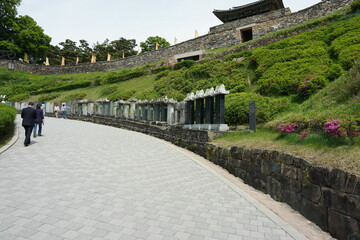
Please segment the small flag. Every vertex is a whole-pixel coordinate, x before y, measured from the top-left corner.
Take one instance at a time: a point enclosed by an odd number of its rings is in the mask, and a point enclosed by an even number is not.
[[[29,60],[28,59],[28,54],[26,53],[24,53],[24,62],[27,62],[27,64]]]
[[[177,43],[177,38],[175,36],[174,40],[174,44],[175,46],[178,42]]]
[[[157,41],[155,45],[156,49],[154,50],[158,50],[159,47],[159,43]]]
[[[63,56],[61,59],[61,66],[65,66],[65,58]]]
[[[94,55],[92,55],[91,59],[91,63],[96,63],[96,56]]]
[[[111,61],[111,54],[109,52],[107,55],[107,60],[108,62]]]
[[[45,65],[48,66],[50,65],[48,57],[46,57]]]
[[[79,57],[76,57],[76,61],[75,64],[77,65],[79,62]]]
[[[199,37],[199,34],[197,30],[195,30],[195,38]]]
[[[122,58],[125,58],[125,54],[123,49],[122,54]]]

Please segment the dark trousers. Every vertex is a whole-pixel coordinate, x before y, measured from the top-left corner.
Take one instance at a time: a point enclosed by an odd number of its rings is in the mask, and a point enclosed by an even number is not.
[[[25,145],[29,145],[30,143],[30,138],[32,133],[33,127],[34,126],[23,126],[25,130],[25,139],[24,143]]]

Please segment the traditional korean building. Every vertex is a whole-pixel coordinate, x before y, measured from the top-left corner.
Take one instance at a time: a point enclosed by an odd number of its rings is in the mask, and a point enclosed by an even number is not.
[[[214,10],[213,12],[215,15],[217,17],[224,23],[237,20],[264,13],[269,12],[276,10],[283,9],[284,7],[282,0],[260,0],[255,2],[248,4],[242,6],[234,7],[228,10]]]
[[[241,6],[231,8],[227,10],[214,10],[213,12],[215,16],[223,22],[223,24],[214,27],[210,29],[210,33],[219,33],[225,30],[233,30],[233,36],[240,38],[242,42],[246,42],[259,37],[269,32],[276,30],[279,23],[276,19],[279,19],[291,13],[290,9],[284,7],[282,0],[259,0],[252,3]]]

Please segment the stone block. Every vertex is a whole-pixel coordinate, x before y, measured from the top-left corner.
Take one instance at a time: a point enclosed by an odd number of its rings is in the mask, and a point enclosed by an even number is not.
[[[232,148],[231,146],[230,153],[230,154],[233,159],[242,160],[242,157],[244,150],[243,148],[235,146],[233,146]]]
[[[275,161],[272,163],[272,168],[271,170],[273,174],[280,174],[281,170],[281,166],[280,163],[279,163]]]
[[[285,189],[289,189],[290,187],[289,188],[290,184],[290,178],[287,177],[282,175],[275,175],[274,178],[279,181],[282,185],[283,188]]]
[[[203,157],[203,158],[207,158],[208,157],[207,148],[206,150],[206,145],[202,143],[199,143],[195,153]],[[173,142],[172,140],[171,142]]]
[[[268,177],[266,189],[267,189],[267,193],[274,199],[278,201],[281,201],[283,197],[283,191],[281,183],[274,178],[272,177]]]
[[[297,210],[298,209],[301,207],[301,194],[299,194],[293,191],[289,190],[285,190],[283,196],[283,202],[284,202],[291,206],[292,208]]]
[[[269,156],[270,160],[274,161],[278,161],[278,160],[280,153],[277,151],[271,151],[269,154]]]
[[[345,192],[349,193],[356,194],[360,195],[360,178],[355,175],[348,173],[347,174],[345,186]]]
[[[293,166],[299,168],[304,169],[310,166],[310,163],[305,160],[302,158],[294,157]]]
[[[260,155],[261,160],[265,160],[269,161],[270,159],[270,154],[268,150],[263,150]]]
[[[259,149],[252,149],[251,152],[251,159],[255,162],[259,160],[261,156],[263,150]]]
[[[220,158],[225,161],[228,161],[230,154],[230,153],[229,149],[225,148],[224,148],[220,150]]]
[[[339,192],[328,188],[324,188],[323,190],[322,188],[322,200],[321,200],[323,205],[342,213],[348,215],[357,219],[360,219],[360,196],[358,195],[352,195],[344,193]]]
[[[252,155],[251,150],[247,149],[244,149],[243,158],[243,160],[248,161],[250,162],[252,157]]]
[[[297,179],[298,178],[297,175],[297,168],[287,165],[283,163],[281,165],[281,174],[285,176],[293,179]]]
[[[208,151],[210,155],[210,161],[214,163],[218,162],[219,156],[220,156],[219,151],[219,150],[215,145],[212,145],[208,146]]]
[[[351,240],[354,239],[359,239],[360,238],[356,238],[356,234],[360,234],[360,221],[345,215],[333,210],[329,209],[328,212],[328,225],[329,229],[328,230],[331,235],[335,238],[340,239],[347,239]]]
[[[254,186],[255,188],[263,192],[267,191],[266,190],[266,184],[263,180],[259,179],[255,179]]]
[[[304,198],[311,201],[315,203],[320,203],[321,197],[321,190],[320,186],[316,185],[306,185],[302,187],[302,194]]]
[[[329,187],[331,185],[330,182],[329,173],[329,169],[322,167],[309,167],[309,175],[312,183],[317,185]]]
[[[345,192],[345,187],[347,178],[347,174],[343,171],[337,168],[334,168],[333,170],[332,168],[329,174],[330,182],[330,187],[337,190]]]
[[[294,156],[290,154],[286,153],[285,153],[281,155],[280,156],[280,161],[285,164],[290,165],[292,165],[294,161]]]
[[[316,204],[306,199],[302,198],[302,206],[300,210],[300,213],[308,219],[318,225],[322,230],[327,231],[328,229],[327,213],[327,209],[326,207],[319,204]]]
[[[273,162],[267,159],[262,159],[261,162],[261,173],[265,175],[271,175],[272,170],[272,166]]]
[[[239,168],[237,168],[235,172],[236,176],[237,177],[238,177],[244,180],[246,178],[247,172]]]
[[[302,184],[301,182],[294,179],[290,179],[290,190],[295,191],[296,193],[300,192],[302,188]]]
[[[252,171],[253,168],[252,167],[251,161],[250,160],[246,160],[244,158],[241,162],[240,167],[242,169],[249,172]]]

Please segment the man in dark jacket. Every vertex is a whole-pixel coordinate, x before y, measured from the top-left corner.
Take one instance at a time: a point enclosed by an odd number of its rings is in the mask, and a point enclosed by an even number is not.
[[[25,138],[24,145],[27,146],[30,144],[30,139],[34,125],[34,121],[36,118],[36,110],[33,108],[34,104],[35,103],[29,102],[28,107],[23,109],[22,108],[21,117],[23,118],[22,125],[24,127],[25,131]]]

